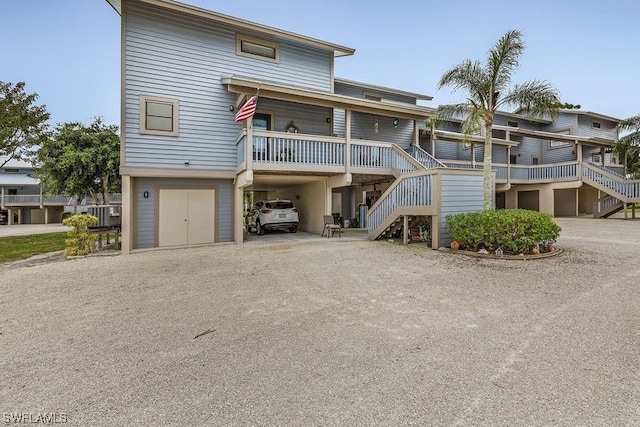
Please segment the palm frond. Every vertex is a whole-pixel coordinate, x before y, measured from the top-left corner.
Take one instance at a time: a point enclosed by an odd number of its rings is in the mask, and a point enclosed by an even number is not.
[[[636,115],[626,119],[619,122],[617,126],[619,130],[624,131],[631,131],[640,132],[640,114]]]
[[[554,118],[557,116],[561,104],[558,91],[548,82],[540,80],[533,80],[516,85],[499,101],[498,106],[503,107],[514,106],[527,113],[530,117],[535,118],[547,117]]]
[[[487,72],[491,77],[492,85],[494,94],[501,92],[510,84],[513,71],[519,67],[519,59],[523,52],[525,47],[522,39],[522,34],[516,30],[510,30],[502,36],[493,48],[489,51],[487,63]]]
[[[437,86],[438,90],[446,86],[451,86],[454,91],[461,90],[466,91],[473,100],[478,103],[484,105],[488,105],[488,95],[490,83],[486,71],[480,62],[467,59],[447,71],[441,78]]]

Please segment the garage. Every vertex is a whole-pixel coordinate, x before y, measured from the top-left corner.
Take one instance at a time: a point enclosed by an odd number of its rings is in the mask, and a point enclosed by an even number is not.
[[[158,243],[160,247],[211,243],[215,242],[215,190],[211,189],[159,189],[158,228]]]

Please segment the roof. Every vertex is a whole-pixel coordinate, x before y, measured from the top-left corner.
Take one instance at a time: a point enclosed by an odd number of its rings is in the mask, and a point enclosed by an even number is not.
[[[34,178],[27,174],[7,173],[2,173],[0,176],[0,186],[18,186],[39,185],[40,181]]]
[[[205,19],[209,21],[221,24],[233,26],[246,31],[255,32],[274,37],[314,46],[321,49],[333,51],[335,57],[354,55],[355,49],[332,43],[309,37],[238,18],[190,5],[171,0],[134,0],[138,3],[142,3],[177,12],[182,14]],[[122,6],[124,2],[133,0],[106,0],[114,9],[118,14],[122,15]]]
[[[34,169],[34,167],[31,163],[20,160],[12,159],[1,168],[11,168],[30,169]],[[2,165],[7,158],[7,157],[0,156],[0,165]]]
[[[347,85],[359,87],[365,89],[369,89],[375,91],[397,94],[398,95],[406,96],[422,100],[431,100],[434,98],[432,96],[418,93],[405,91],[397,89],[381,86],[360,82],[336,77],[333,82]]]
[[[420,120],[430,117],[433,113],[433,108],[405,103],[386,101],[374,101],[326,92],[290,86],[238,76],[222,77],[222,84],[227,85],[229,91],[233,93],[246,94],[254,94],[259,87],[260,95],[268,98],[334,108],[350,109],[362,112],[387,116]]]
[[[620,122],[622,120],[621,119],[590,111],[581,110],[577,110],[563,109],[564,110],[560,110],[560,112],[565,113],[570,113],[584,115],[600,119],[616,122]]]

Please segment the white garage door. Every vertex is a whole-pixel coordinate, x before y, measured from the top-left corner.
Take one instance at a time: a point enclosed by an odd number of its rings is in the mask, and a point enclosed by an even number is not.
[[[211,189],[161,189],[159,193],[159,203],[158,242],[159,246],[173,246],[194,244],[213,243],[215,239],[215,190]]]

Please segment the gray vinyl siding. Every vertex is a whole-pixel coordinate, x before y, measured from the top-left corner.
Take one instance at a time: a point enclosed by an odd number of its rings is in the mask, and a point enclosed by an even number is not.
[[[258,112],[262,112],[274,115],[274,127],[273,131],[279,131],[284,132],[287,124],[293,119],[295,125],[300,129],[300,133],[322,135],[329,136],[331,131],[331,124],[327,123],[327,119],[332,117],[332,111],[330,108],[305,105],[294,103],[268,99],[263,99],[259,104]]]
[[[451,141],[435,140],[435,149],[436,153],[435,156],[437,159],[454,160],[458,159],[458,147],[461,143]]]
[[[214,27],[205,21],[133,3],[126,3],[125,21],[126,25],[125,50],[126,77],[125,82],[125,167],[185,168],[184,161],[189,160],[191,169],[234,170],[236,166],[236,152],[235,139],[244,123],[234,123],[234,113],[229,111],[229,105],[236,103],[236,95],[228,92],[221,82],[222,78],[235,75],[310,89],[330,92],[332,53],[312,47],[299,45],[286,41],[278,41],[281,62],[277,63],[236,55],[236,32],[231,28]],[[144,135],[139,133],[139,95],[158,96],[179,101],[179,136]],[[257,108],[263,108],[260,100]]]
[[[540,163],[544,162],[543,161],[543,145],[544,141],[536,138],[527,137],[523,137],[521,143],[517,146],[512,148],[511,153],[517,155],[517,164],[526,165],[531,165],[533,157],[538,157]]]
[[[195,188],[215,188],[217,205],[215,209],[216,235],[216,242],[229,242],[233,240],[233,184],[231,180],[152,178],[136,178],[134,182],[135,217],[134,221],[136,229],[135,248],[149,248],[154,247],[156,229],[158,221],[157,216],[157,206],[156,197],[160,188],[183,187],[193,186]],[[149,194],[148,198],[144,198],[145,190]]]
[[[582,161],[589,162],[593,162],[593,155],[596,154],[600,154],[601,152],[600,148],[595,147],[583,146],[582,153]]]
[[[563,113],[561,112],[554,121],[550,124],[545,125],[542,130],[549,132],[561,132],[569,130],[571,134],[577,134],[576,123],[576,114],[572,113]]]
[[[400,95],[401,94],[387,92],[382,90],[372,89],[355,85],[344,84],[336,82],[334,85],[334,93],[347,96],[363,99],[365,93],[375,95],[380,95],[384,101],[388,101],[404,103],[412,105],[416,105],[417,100],[413,97]]]
[[[357,112],[352,112],[351,133],[352,143],[355,143],[357,139],[362,139],[376,141],[383,141],[392,142],[405,149],[409,147],[413,141],[413,121],[405,119],[400,119],[398,127],[394,129],[393,122],[394,118],[382,116],[375,116],[368,114]],[[378,133],[375,135],[374,126],[377,119],[378,125]]]
[[[541,159],[541,163],[546,163],[544,164],[567,162],[576,160],[575,155],[575,145],[571,144],[564,146],[554,148],[550,148],[550,141],[542,141],[545,146],[543,151],[544,155],[544,159]]]
[[[441,189],[441,231],[441,244],[451,238],[446,233],[446,220],[447,216],[455,214],[483,210],[483,179],[481,174],[473,175],[458,175],[442,174]]]
[[[606,120],[583,115],[579,115],[578,120],[578,131],[580,136],[601,138],[617,140],[616,123]],[[593,122],[598,122],[602,126],[599,128],[593,128]]]
[[[345,123],[346,118],[346,114],[345,110],[341,109],[334,109],[333,116],[333,135],[335,136],[344,138],[346,136],[345,133],[346,121]]]

